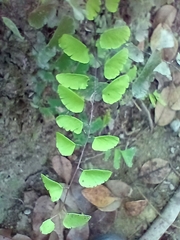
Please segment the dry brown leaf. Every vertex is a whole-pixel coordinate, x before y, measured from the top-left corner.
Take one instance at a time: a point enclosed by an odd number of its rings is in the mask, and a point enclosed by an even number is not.
[[[169,105],[171,109],[176,111],[180,110],[180,86],[178,87],[176,87],[172,84],[171,83],[170,90],[171,90],[170,93]]]
[[[60,201],[58,201],[58,202],[55,206],[51,214],[52,220],[54,222],[55,226],[54,232],[56,232],[58,238],[56,239],[60,240],[63,239],[63,232],[64,228],[63,223],[62,223],[66,213],[66,210],[63,208],[61,207],[60,209]],[[50,236],[51,238],[53,237],[51,236]]]
[[[71,229],[68,234],[66,238],[66,240],[85,240],[89,239],[89,226],[90,225],[86,224],[84,226]]]
[[[8,238],[11,238],[12,229],[5,229],[1,228],[3,229],[0,228],[0,237],[1,235]]]
[[[52,212],[54,208],[54,204],[51,200],[49,196],[40,196],[42,197],[38,198],[35,204],[35,206],[33,210],[32,223],[33,233],[33,237],[31,238],[41,240],[46,240],[47,238],[47,236],[42,234],[40,231],[40,227],[43,221],[44,221],[49,218],[50,218]]]
[[[122,200],[123,199],[118,199],[120,200],[116,200],[107,206],[102,208],[97,208],[100,210],[106,212],[111,212],[116,210],[121,206]]]
[[[106,185],[116,197],[124,198],[125,197],[130,197],[130,196],[132,193],[132,189],[129,185],[125,183],[120,180],[110,180],[106,182]]]
[[[167,177],[171,170],[169,166],[169,165],[168,161],[166,161],[160,158],[156,158],[151,160],[150,160],[145,163],[141,168],[140,174],[139,176],[144,179],[142,180],[146,183],[151,184],[158,184],[160,183]]]
[[[71,178],[72,169],[72,165],[70,161],[66,158],[62,156],[57,155],[52,158],[52,166],[53,168],[60,177],[64,179],[67,184],[68,184]]]
[[[172,77],[173,82],[176,86],[180,84],[180,71],[178,70],[174,70],[173,68]]]
[[[131,216],[135,217],[141,214],[141,213],[145,208],[147,206],[148,202],[147,200],[137,200],[139,201],[134,201],[126,202],[125,205],[125,209],[127,214]]]
[[[162,99],[163,99],[166,104],[166,106],[162,105],[159,101],[157,104],[155,108],[155,123],[159,125],[160,126],[165,126],[169,124],[175,117],[176,114],[174,110],[170,109],[170,107],[168,105],[170,97],[170,93],[171,91],[170,87],[165,87],[167,88],[164,88],[160,95]]]
[[[29,191],[25,191],[24,194],[24,203],[28,205],[33,205],[34,203],[38,198],[38,197],[37,193],[33,190]]]
[[[48,240],[59,240],[59,238],[56,232],[53,231],[50,235]],[[64,239],[63,237],[62,240]]]
[[[150,41],[151,49],[153,52],[157,50],[161,51],[161,56],[162,60],[170,62],[171,61],[175,58],[178,50],[178,42],[175,38],[170,27],[165,23],[163,24],[160,23],[154,30]]]
[[[178,50],[178,42],[174,37],[174,46],[171,48],[166,48],[162,49],[161,55],[162,59],[163,60],[169,62],[170,62],[176,57]]]
[[[79,208],[79,210],[85,214],[88,214],[94,210],[94,206],[84,197],[82,193],[82,188],[83,190],[82,186],[79,185],[81,184],[73,183],[71,189],[70,188],[70,193],[72,197],[76,203],[78,208]]]
[[[21,234],[17,234],[11,238],[13,239],[11,240],[30,240],[32,239],[27,236]]]
[[[113,196],[109,189],[102,185],[99,185],[99,186],[92,188],[87,188],[82,190],[82,193],[85,198],[90,202],[97,207],[102,208],[107,206],[116,200],[118,200],[118,198]]]
[[[154,19],[153,24],[153,28],[154,28],[160,23],[165,23],[170,27],[171,27],[175,19],[177,12],[176,8],[171,5],[165,5],[161,7],[157,12]]]
[[[99,210],[96,210],[96,211],[92,213],[92,216],[89,222],[89,224],[91,235],[92,238],[102,233],[107,233],[110,229],[115,220],[116,216],[116,211],[110,212],[103,212]]]
[[[68,187],[68,185],[64,184],[62,184],[64,189],[61,197],[61,201],[64,202],[66,196],[66,198],[65,205],[75,212],[79,212],[79,207],[78,209],[77,203],[74,198],[70,190],[67,195]]]

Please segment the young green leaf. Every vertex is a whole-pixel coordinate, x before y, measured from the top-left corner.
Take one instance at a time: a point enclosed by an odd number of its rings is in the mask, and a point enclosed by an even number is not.
[[[61,197],[63,191],[63,187],[61,186],[62,185],[52,180],[45,176],[46,175],[41,174],[41,177],[45,187],[49,192],[51,199],[53,202],[58,201]]]
[[[60,22],[58,26],[53,35],[48,44],[48,47],[54,47],[58,46],[58,42],[59,38],[61,38],[63,34],[70,34],[74,32],[74,21],[71,17],[67,16],[64,16]]]
[[[91,188],[95,187],[99,185],[100,185],[105,182],[111,177],[112,173],[111,171],[107,170],[93,169],[89,169],[91,170],[83,170],[83,171],[80,176],[79,181],[79,182],[82,187]]]
[[[113,13],[117,11],[120,0],[105,0],[105,5],[108,11]]]
[[[14,34],[15,35],[18,37],[22,40],[24,40],[24,36],[23,38],[19,31],[17,27],[14,22],[10,19],[6,17],[2,17],[2,19],[4,23]]]
[[[90,133],[93,134],[97,132],[98,131],[102,130],[103,126],[103,121],[101,117],[96,118],[94,121],[92,121],[90,128]]]
[[[129,82],[132,82],[136,77],[137,71],[137,67],[136,66],[132,66],[134,67],[130,69],[129,70],[127,73],[127,74],[129,77]]]
[[[76,89],[76,90],[81,89],[86,89],[88,85],[87,82],[89,81],[89,77],[85,75],[80,74],[64,73],[60,73],[62,74],[57,74],[56,77],[57,81],[67,88]]]
[[[44,221],[40,227],[40,232],[41,230],[42,234],[48,234],[52,232],[53,230],[54,232],[55,226],[55,225],[52,221],[51,219],[48,219]]]
[[[58,88],[58,93],[60,98],[62,102],[66,107],[69,110],[75,113],[79,113],[83,111],[84,105],[84,99],[75,93],[71,90],[61,85],[59,85]]]
[[[123,75],[117,78],[113,81],[106,87],[103,89],[102,94],[103,101],[106,103],[112,104],[120,100],[121,100],[122,96],[125,92],[126,90],[129,86],[129,76],[127,75]]]
[[[67,131],[71,131],[77,134],[80,134],[82,131],[83,126],[83,122],[76,118],[72,116],[66,115],[61,115],[56,118],[56,122],[59,127],[63,128]]]
[[[113,164],[114,168],[118,170],[119,169],[120,169],[121,154],[121,150],[117,148],[114,150],[114,163]]]
[[[71,156],[74,151],[75,147],[75,143],[70,140],[70,139],[66,137],[62,134],[58,132],[56,132],[56,146],[61,154],[64,156]]]
[[[105,135],[103,136],[99,136],[94,138],[92,145],[92,149],[96,151],[106,151],[115,147],[119,142],[119,138],[115,136],[109,135]]]
[[[122,151],[121,149],[121,152],[122,156],[127,166],[131,168],[133,165],[133,159],[135,155],[136,151],[136,149],[137,148],[133,147]]]
[[[72,228],[80,227],[84,225],[90,220],[91,216],[82,214],[72,213],[67,213],[63,221],[63,223],[64,227],[69,229]]]
[[[52,20],[52,19],[56,14],[56,5],[52,3],[46,3],[48,4],[44,4],[40,5],[35,9],[31,12],[30,13],[28,17],[28,21],[29,25],[35,28],[36,29],[38,29],[42,27],[46,24],[48,23],[48,21]]]
[[[111,156],[112,154],[112,149],[111,149],[107,151],[106,151],[104,155],[104,161],[106,161],[107,162]]]
[[[100,11],[100,9],[101,1],[99,0],[88,0],[86,4],[86,15],[88,20],[94,20],[94,19]]]
[[[118,76],[123,68],[124,64],[127,62],[128,56],[128,49],[126,48],[124,48],[113,56],[113,57],[109,59],[105,62],[104,71],[104,76],[108,79],[113,79]]]
[[[130,36],[130,30],[128,26],[121,26],[123,27],[109,29],[104,32],[101,36],[100,39],[100,44],[101,48],[108,49],[114,49],[118,48],[122,45],[127,42]]]
[[[88,48],[81,42],[79,40],[68,34],[64,34],[59,40],[59,45],[64,51],[72,60],[77,61],[83,63],[88,63],[90,60],[88,52]]]
[[[151,103],[154,108],[156,107],[156,103],[157,101],[155,96],[153,95],[155,94],[150,94],[148,95]]]
[[[158,91],[156,89],[153,93],[154,96],[159,103],[164,106],[167,106],[167,104],[162,97],[160,93],[156,92]]]

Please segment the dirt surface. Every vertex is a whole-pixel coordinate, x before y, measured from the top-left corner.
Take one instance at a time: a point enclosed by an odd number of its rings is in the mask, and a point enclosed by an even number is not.
[[[37,42],[39,31],[30,27],[27,21],[28,14],[38,4],[34,1],[28,1],[16,0],[9,4],[0,3],[0,15],[8,17],[16,23],[26,40],[22,42],[15,37],[6,27],[1,20],[0,35],[0,47],[1,51],[0,60],[0,172],[0,224],[1,228],[12,228],[14,233],[18,232],[30,236],[31,230],[31,218],[33,209],[23,202],[24,192],[32,190],[36,192],[39,197],[46,193],[43,187],[40,177],[41,173],[47,173],[55,179],[57,178],[52,169],[51,160],[54,155],[58,154],[55,141],[55,133],[57,129],[54,118],[45,116],[36,108],[32,99],[36,94],[37,87],[33,80],[39,69],[37,65],[36,60],[32,53],[34,46]],[[137,216],[128,216],[124,208],[120,207],[116,214],[116,218],[110,229],[111,232],[119,233],[125,236],[129,239],[139,239],[168,202],[176,190],[179,184],[179,173],[180,155],[179,134],[174,132],[169,125],[163,127],[154,125],[153,131],[151,131],[149,116],[146,111],[137,100],[130,101],[126,102],[120,108],[119,113],[116,104],[111,111],[115,114],[114,120],[113,134],[121,138],[120,146],[123,150],[126,147],[136,147],[137,151],[133,161],[133,167],[128,168],[122,160],[120,170],[115,170],[113,166],[113,156],[107,161],[103,161],[104,155],[93,153],[88,146],[84,156],[82,167],[87,168],[91,167],[111,170],[113,172],[112,179],[121,180],[131,186],[133,192],[131,197],[123,200],[142,200],[146,199],[149,203],[143,212]],[[148,30],[151,18],[156,10],[164,4],[173,2],[157,1],[156,5],[145,1],[134,8],[134,3],[125,4],[123,0],[119,11],[124,20],[131,25],[133,36],[134,37],[140,34],[150,35],[152,30]],[[170,167],[170,171],[161,183],[153,185],[143,181],[147,176],[140,176],[141,167],[146,162],[155,158],[159,158],[167,161]],[[172,240],[174,239],[178,240],[180,232],[178,228],[172,226],[162,239]],[[44,27],[41,32],[48,39],[51,33],[48,27]],[[179,12],[176,21],[173,26],[176,30],[180,24]],[[42,96],[55,94],[47,86],[46,91]],[[154,119],[154,110],[150,109],[151,118]],[[80,154],[79,149],[75,154],[76,160]],[[179,2],[174,2],[174,6],[178,9]],[[179,219],[173,224],[179,226]],[[144,27],[144,32],[139,31]],[[27,214],[27,210],[31,211]]]

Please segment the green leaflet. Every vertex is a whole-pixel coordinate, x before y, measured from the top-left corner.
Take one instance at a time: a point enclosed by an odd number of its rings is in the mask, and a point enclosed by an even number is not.
[[[63,35],[59,40],[59,45],[64,51],[72,60],[77,61],[83,63],[88,63],[90,60],[88,52],[88,48],[80,41],[72,36],[68,34],[63,34]]]
[[[48,44],[48,47],[52,47],[51,48],[56,46],[56,47],[58,46],[58,42],[59,38],[61,38],[63,34],[67,34],[75,32],[74,31],[74,23],[73,19],[68,16],[64,16],[60,22],[58,26],[53,35]]]
[[[105,135],[103,136],[99,136],[94,138],[92,145],[92,149],[96,151],[106,151],[115,147],[119,142],[119,138],[115,136],[109,135]]]
[[[92,169],[90,170],[83,170],[83,171],[80,176],[79,181],[80,185],[87,188],[92,188],[97,186],[100,185],[105,182],[111,177],[112,173],[112,172],[108,170]]]
[[[48,219],[44,221],[40,227],[40,232],[41,230],[42,234],[48,234],[52,232],[55,228],[55,224],[53,223],[51,219]]]
[[[103,101],[106,103],[112,104],[120,100],[121,100],[122,96],[125,92],[126,90],[129,86],[129,76],[127,75],[123,75],[117,78],[113,81],[106,87],[103,89],[102,94]]]
[[[84,107],[84,99],[82,98],[71,90],[61,85],[59,85],[58,88],[58,93],[60,98],[62,102],[66,107],[69,110],[75,113],[79,113],[83,111]]]
[[[140,99],[144,99],[148,94],[149,89],[150,85],[150,82],[154,79],[153,74],[152,76],[154,70],[158,65],[161,61],[161,53],[160,51],[156,51],[152,53],[142,71],[139,75],[136,80],[132,85],[132,93],[134,97]]]
[[[128,57],[128,50],[129,49],[125,48],[123,49],[117,53],[111,58],[106,61],[104,68],[104,76],[108,79],[113,79],[118,76],[123,68],[124,65],[127,61]]]
[[[138,67],[134,66],[130,69],[129,70],[127,73],[127,74],[129,77],[129,82],[131,82],[136,78],[137,72],[137,68]]]
[[[107,162],[109,160],[112,155],[112,149],[109,150],[104,153],[104,159],[103,160]]]
[[[14,22],[10,19],[6,17],[2,17],[2,19],[4,23],[14,34],[15,35],[18,37],[22,40],[24,40],[24,36],[23,38],[19,31],[17,27]]]
[[[105,5],[108,11],[113,13],[117,11],[120,0],[105,0]]]
[[[56,5],[51,3],[46,3],[48,4],[43,4],[39,6],[30,13],[28,17],[28,21],[29,25],[35,28],[36,29],[38,29],[42,27],[50,21],[56,14]]]
[[[88,20],[94,20],[94,19],[100,11],[100,9],[101,1],[99,0],[88,0],[86,4],[86,15]]]
[[[121,154],[121,150],[117,148],[114,150],[114,163],[113,164],[114,168],[118,170],[119,169],[120,169]]]
[[[71,156],[74,151],[75,147],[75,143],[70,140],[70,139],[66,137],[62,134],[58,132],[56,132],[56,146],[61,154],[61,155],[66,156]]]
[[[133,148],[126,149],[122,151],[121,149],[121,152],[122,156],[127,166],[130,168],[133,166],[133,159],[135,155],[136,151],[136,148],[135,147],[131,147]]]
[[[45,176],[46,175],[41,174],[41,177],[45,187],[49,192],[51,199],[53,202],[58,201],[61,197],[63,191],[63,187],[61,186],[62,185],[52,180]]]
[[[84,225],[90,220],[91,216],[82,214],[72,213],[67,213],[63,221],[63,223],[64,227],[69,229],[72,228],[80,227]]]
[[[62,74],[57,74],[56,77],[57,81],[63,85],[64,86],[68,88],[79,90],[77,89],[86,89],[88,85],[87,82],[89,81],[89,77],[85,75],[80,74],[64,73],[60,73]]]
[[[83,126],[83,122],[76,118],[68,115],[61,115],[56,118],[56,122],[58,126],[63,128],[67,131],[71,131],[77,134],[80,134],[82,131]]]
[[[100,39],[100,44],[101,48],[108,49],[114,49],[118,48],[122,45],[127,42],[130,36],[130,30],[128,26],[121,26],[123,27],[109,29],[104,32],[101,36]]]

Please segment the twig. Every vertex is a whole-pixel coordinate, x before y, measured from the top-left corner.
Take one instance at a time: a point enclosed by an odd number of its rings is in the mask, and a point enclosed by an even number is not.
[[[160,239],[167,230],[173,223],[177,217],[180,212],[180,203],[179,205],[180,199],[180,186],[176,191],[176,192],[164,209],[161,215],[157,218],[146,232],[139,240],[156,240]]]
[[[151,132],[153,132],[154,126],[152,118],[150,113],[148,109],[144,103],[144,102],[140,100],[141,105],[143,109],[146,114],[148,119]]]

